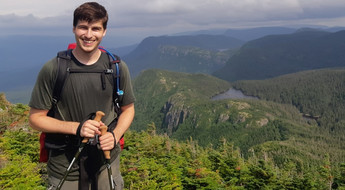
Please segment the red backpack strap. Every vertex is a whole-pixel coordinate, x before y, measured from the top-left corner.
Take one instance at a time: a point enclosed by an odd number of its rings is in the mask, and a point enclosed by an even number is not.
[[[125,140],[124,139],[124,135],[120,140],[119,142],[122,150],[124,149]]]
[[[42,132],[40,135],[40,149],[39,162],[43,162],[44,163],[48,161],[48,156],[49,158],[48,151],[45,147],[45,141],[46,133]]]

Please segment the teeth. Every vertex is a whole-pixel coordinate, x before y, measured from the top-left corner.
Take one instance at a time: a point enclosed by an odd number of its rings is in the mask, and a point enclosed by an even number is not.
[[[84,42],[88,43],[92,43],[94,41],[88,41],[84,40]]]

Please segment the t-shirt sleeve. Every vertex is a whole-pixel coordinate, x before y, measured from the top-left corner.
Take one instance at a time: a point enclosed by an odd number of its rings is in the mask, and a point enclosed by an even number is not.
[[[130,104],[135,102],[135,100],[136,100],[134,95],[133,88],[131,81],[131,79],[128,67],[125,62],[121,61],[120,66],[120,90],[123,90],[124,94],[120,98],[120,104],[121,106]]]
[[[36,109],[44,110],[48,110],[51,108],[52,104],[52,94],[56,76],[56,69],[57,64],[53,64],[56,63],[56,58],[53,59],[44,64],[37,77],[36,82],[32,91],[31,97],[29,102],[29,106]]]

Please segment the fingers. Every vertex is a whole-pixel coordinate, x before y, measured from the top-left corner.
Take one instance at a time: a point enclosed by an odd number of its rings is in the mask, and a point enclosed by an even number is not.
[[[91,120],[87,120],[83,125],[80,131],[81,138],[82,137],[86,137],[91,138],[95,136],[97,134],[101,134],[101,131],[100,133],[99,128],[102,124],[102,123],[97,121]]]
[[[93,138],[96,134],[101,135],[100,127],[105,125],[102,121],[98,122],[98,121],[91,120],[87,120],[83,125],[81,129],[80,134],[83,137]],[[110,150],[114,148],[115,140],[113,136],[110,132],[106,132],[105,134],[99,137],[100,145],[101,149],[105,151],[106,150]]]
[[[100,145],[101,149],[104,150],[110,150],[114,148],[114,138],[112,134],[110,132],[106,132],[105,134],[99,137]]]

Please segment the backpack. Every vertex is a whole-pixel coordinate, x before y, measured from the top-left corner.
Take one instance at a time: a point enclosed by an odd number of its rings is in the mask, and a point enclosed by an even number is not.
[[[47,115],[50,116],[54,116],[54,113],[57,108],[57,104],[60,99],[61,92],[68,74],[67,71],[68,67],[67,62],[71,60],[71,54],[72,50],[77,46],[73,43],[68,45],[68,50],[62,51],[57,53],[58,65],[57,76],[53,91],[52,106]],[[119,78],[120,80],[119,71],[119,64],[121,61],[119,57],[111,53],[102,47],[100,45],[99,49],[103,52],[107,53],[110,61],[109,64],[109,69],[102,71],[108,74],[112,74],[113,82],[113,97],[114,109],[118,116],[121,114],[121,110],[118,102],[119,100],[119,96],[123,95],[123,91],[119,87]],[[61,146],[53,144],[51,142],[62,137],[67,135],[46,133],[42,132],[40,136],[40,155],[39,162],[47,162],[49,157],[48,148],[61,148]],[[124,137],[122,136],[119,142],[122,150],[124,147]],[[114,128],[118,117],[109,125],[113,125]],[[115,128],[110,129],[110,126],[108,130],[112,130]],[[99,70],[95,72],[100,72]]]

